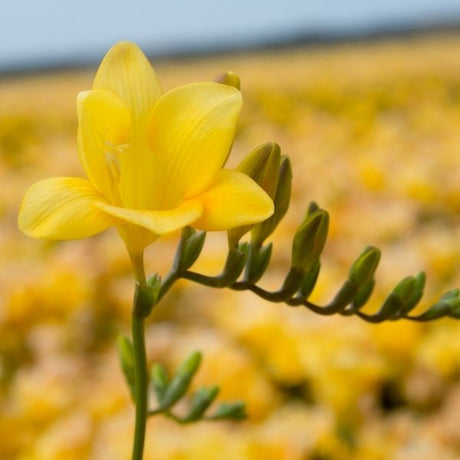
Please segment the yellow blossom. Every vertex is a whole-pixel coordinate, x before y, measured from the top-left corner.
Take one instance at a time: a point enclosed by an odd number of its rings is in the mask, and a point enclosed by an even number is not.
[[[117,44],[107,53],[98,70],[92,90],[80,93],[77,100],[79,157],[89,180],[73,177],[54,177],[37,182],[26,192],[19,214],[19,227],[26,234],[38,238],[61,239],[83,238],[115,226],[124,240],[131,254],[139,253],[159,236],[189,225],[205,230],[225,230],[262,221],[273,213],[273,204],[270,198],[251,178],[237,170],[222,169],[232,144],[242,100],[240,92],[233,87],[213,82],[201,82],[184,85],[163,93],[154,71],[144,54],[132,43],[122,42]]]

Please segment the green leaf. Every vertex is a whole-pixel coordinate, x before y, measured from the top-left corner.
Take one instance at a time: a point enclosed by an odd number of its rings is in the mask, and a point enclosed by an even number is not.
[[[244,420],[247,416],[245,410],[245,402],[236,402],[234,403],[221,403],[214,414],[207,418],[213,420]]]
[[[166,409],[170,408],[178,401],[182,398],[187,391],[193,377],[197,371],[201,362],[202,357],[200,352],[194,352],[181,364],[166,390],[163,396],[161,404],[161,409]]]
[[[117,339],[117,348],[120,362],[123,374],[127,383],[131,396],[134,401],[135,398],[135,372],[134,353],[132,344],[130,340],[125,336],[120,334]]]
[[[165,369],[162,365],[158,364],[154,364],[151,369],[151,373],[150,373],[152,385],[155,392],[156,397],[159,404],[162,405],[163,400],[166,392],[169,385],[169,379]]]
[[[197,391],[194,395],[192,401],[190,410],[184,420],[188,422],[199,420],[207,409],[210,406],[217,396],[219,392],[219,388],[217,385],[207,388],[202,388]]]

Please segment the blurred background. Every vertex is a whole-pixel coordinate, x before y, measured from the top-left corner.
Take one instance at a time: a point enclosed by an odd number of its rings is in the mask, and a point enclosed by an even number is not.
[[[347,276],[349,266],[367,244],[377,245],[384,252],[369,310],[375,310],[400,278],[426,269],[428,284],[422,310],[449,288],[460,287],[460,2],[437,0],[371,2],[363,0],[309,2],[203,1],[68,2],[20,0],[2,4],[0,29],[0,458],[26,460],[129,459],[134,412],[119,368],[114,345],[117,333],[128,333],[133,282],[126,252],[114,230],[86,240],[60,243],[32,240],[17,232],[17,212],[23,193],[32,182],[49,176],[84,175],[77,159],[75,99],[78,93],[91,87],[97,63],[117,40],[134,40],[149,54],[165,89],[193,81],[208,80],[229,69],[241,76],[244,103],[238,134],[229,163],[232,167],[253,148],[266,141],[277,141],[294,166],[293,200],[290,211],[272,238],[275,248],[272,264],[262,284],[276,288],[290,265],[290,241],[311,199],[331,213],[331,228],[314,300],[327,302]],[[356,318],[318,317],[307,311],[265,302],[251,294],[213,290],[179,282],[153,313],[147,328],[148,357],[172,369],[193,350],[203,350],[205,357],[196,385],[221,384],[220,400],[246,400],[250,419],[242,424],[218,423],[179,427],[169,420],[154,418],[149,421],[145,459],[166,460],[419,460],[460,459],[460,323],[450,319],[422,325],[405,321],[371,326]],[[196,270],[218,274],[226,253],[226,235],[210,233]],[[147,271],[167,273],[179,235],[156,241],[147,253]]]

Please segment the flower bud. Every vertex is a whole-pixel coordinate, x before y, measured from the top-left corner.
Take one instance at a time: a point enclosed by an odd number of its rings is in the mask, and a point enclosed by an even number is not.
[[[404,315],[410,312],[418,303],[421,299],[423,295],[426,280],[426,276],[424,272],[420,272],[415,278],[415,284],[413,292],[409,299],[407,299],[404,306],[400,312]]]
[[[259,248],[255,247],[251,247],[252,253],[250,260],[250,264],[247,268],[247,272],[246,279],[254,284],[260,279],[265,272],[267,268],[270,261],[272,250],[272,242],[266,245]]]
[[[329,220],[329,216],[326,210],[319,209],[306,217],[294,236],[292,247],[292,267],[299,268],[308,271],[312,265],[318,260],[326,242]]]
[[[135,371],[134,356],[133,347],[131,341],[127,337],[123,335],[119,335],[117,339],[117,348],[122,371],[129,388],[131,396],[134,401],[135,395]]]
[[[357,285],[361,285],[372,279],[380,260],[381,253],[379,249],[371,246],[368,246],[353,264],[350,270],[349,277],[350,281],[351,281]]]
[[[360,285],[356,294],[353,299],[353,307],[358,309],[365,305],[369,299],[372,293],[373,289],[375,285],[375,279],[369,279]]]
[[[237,167],[237,169],[253,179],[273,200],[277,189],[280,166],[281,155],[279,146],[274,143],[267,143],[261,145],[248,154],[240,163]],[[236,228],[228,231],[228,235],[230,247],[236,247],[241,237],[251,229],[254,225],[249,225]]]
[[[277,189],[273,200],[274,202],[274,212],[271,217],[253,227],[252,232],[252,241],[254,246],[260,247],[268,236],[270,236],[286,213],[289,207],[291,190],[292,172],[290,162],[288,157],[282,155],[279,171]]]
[[[309,270],[305,274],[299,291],[299,295],[304,299],[308,298],[313,290],[318,278],[320,270],[320,262],[318,258],[311,266]]]
[[[206,236],[206,232],[196,230],[190,227],[184,227],[181,234],[181,238],[179,244],[174,260],[174,269],[179,272],[186,270],[191,267],[199,256],[202,250]]]
[[[215,78],[215,82],[231,86],[239,90],[241,89],[240,78],[236,74],[231,71],[227,71],[220,74]]]

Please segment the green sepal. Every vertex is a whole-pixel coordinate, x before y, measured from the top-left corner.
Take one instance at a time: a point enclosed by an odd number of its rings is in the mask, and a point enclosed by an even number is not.
[[[161,287],[161,277],[156,274],[151,276],[148,281],[144,284],[136,283],[134,298],[134,305],[133,314],[137,316],[146,317],[150,314],[154,306],[156,305]]]
[[[309,270],[305,274],[301,286],[299,290],[299,295],[304,299],[308,298],[312,292],[316,284],[319,275],[320,269],[321,264],[318,258],[311,266]]]
[[[354,308],[358,309],[362,307],[366,304],[370,297],[373,291],[375,284],[375,279],[370,279],[360,285],[355,296],[354,297],[352,303]]]
[[[211,420],[237,420],[237,421],[245,419],[247,417],[246,410],[246,406],[244,402],[237,402],[233,403],[221,403],[214,414],[207,418]]]
[[[260,247],[263,243],[273,232],[288,210],[290,202],[292,177],[292,172],[289,158],[285,156],[281,156],[277,188],[273,199],[274,205],[274,212],[272,216],[263,222],[254,226],[251,232],[251,239],[255,247]]]
[[[349,279],[357,285],[361,285],[372,279],[379,263],[381,255],[381,251],[375,247],[369,246],[365,248],[365,249],[353,264],[350,270],[349,275]]]
[[[197,371],[201,362],[202,357],[200,352],[194,352],[181,364],[166,390],[162,399],[160,408],[163,410],[171,408],[174,404],[182,398],[187,391],[193,377]]]
[[[156,363],[152,367],[150,373],[150,377],[153,388],[159,405],[161,405],[168,387],[169,385],[169,379],[165,369],[161,364]]]
[[[132,400],[134,401],[135,397],[135,370],[134,355],[133,346],[130,340],[125,335],[120,334],[117,339],[117,347],[120,363],[122,370],[124,376],[129,389]]]
[[[241,86],[240,78],[236,74],[231,71],[227,71],[217,75],[217,76],[214,80],[215,82],[227,85],[227,86],[231,86],[239,90],[240,90]]]
[[[251,249],[250,265],[248,267],[246,275],[247,281],[253,282],[253,284],[257,283],[265,272],[269,264],[272,252],[272,242],[259,248],[252,246]]]
[[[326,210],[319,209],[306,216],[303,222],[298,229],[294,237],[292,245],[291,266],[308,271],[311,267],[318,259],[324,247],[327,237],[329,222],[329,216]]]
[[[219,386],[216,385],[208,388],[202,388],[197,391],[193,396],[189,412],[184,419],[185,422],[190,422],[195,421],[201,419],[204,413],[216,398],[219,392]]]

